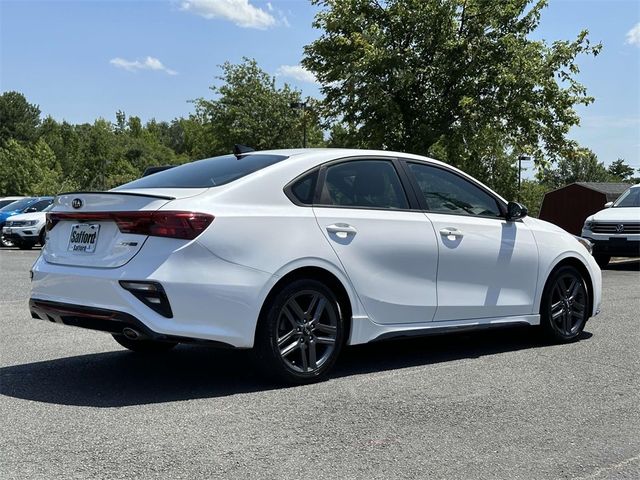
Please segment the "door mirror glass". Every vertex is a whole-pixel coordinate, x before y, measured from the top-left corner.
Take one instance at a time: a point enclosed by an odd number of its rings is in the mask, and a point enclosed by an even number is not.
[[[608,202],[604,204],[604,208],[608,208],[612,207],[613,203],[614,202],[609,201],[611,202]]]
[[[514,202],[509,202],[507,208],[507,220],[516,220],[525,217],[528,213],[528,209],[520,203]]]

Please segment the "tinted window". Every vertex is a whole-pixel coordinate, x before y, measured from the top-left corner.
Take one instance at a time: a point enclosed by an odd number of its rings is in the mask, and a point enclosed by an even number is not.
[[[479,187],[457,175],[444,169],[422,164],[409,163],[409,166],[415,177],[426,202],[428,210],[432,212],[465,215],[493,216],[497,217],[502,216],[497,201],[490,195]]]
[[[45,200],[39,201],[29,206],[27,209],[35,209],[36,212],[39,212],[43,210],[47,207],[52,204],[53,200],[51,199],[47,199],[49,200]]]
[[[4,207],[0,209],[0,211],[17,211],[21,210],[25,208],[31,203],[33,203],[33,199],[31,198],[25,198],[27,199],[18,200],[9,204]]]
[[[16,202],[16,200],[0,200],[0,209],[5,206],[10,204]]]
[[[376,160],[362,160],[342,163],[328,167],[326,171],[325,183],[322,190],[322,204],[329,205],[380,208],[408,209],[408,203],[397,173],[392,163],[388,161]]]
[[[222,156],[196,161],[150,175],[120,186],[115,190],[124,189],[153,188],[207,188],[226,184],[252,173],[281,161],[289,157],[281,155],[249,154],[238,159],[233,155]]]
[[[302,204],[311,205],[313,202],[318,171],[316,171],[306,175],[295,183],[292,186],[290,190],[294,197]]]
[[[615,203],[613,206],[616,207],[640,207],[640,187],[629,188],[625,193],[624,192],[621,196]]]

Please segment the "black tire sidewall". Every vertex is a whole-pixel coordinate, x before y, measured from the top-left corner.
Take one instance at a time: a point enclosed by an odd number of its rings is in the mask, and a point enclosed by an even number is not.
[[[581,334],[589,317],[589,306],[591,294],[584,276],[579,270],[574,267],[569,265],[565,265],[555,270],[550,276],[542,296],[540,311],[542,328],[546,336],[551,340],[562,343],[575,341]],[[585,317],[580,326],[575,333],[568,335],[563,334],[553,327],[550,313],[551,309],[551,293],[559,278],[568,273],[570,273],[578,277],[582,283],[587,299],[587,304],[585,307],[587,310]]]
[[[309,279],[301,279],[293,281],[282,288],[270,301],[263,310],[263,314],[259,320],[256,335],[254,351],[259,368],[268,376],[280,381],[290,384],[301,384],[312,383],[323,378],[335,363],[345,342],[345,327],[344,310],[341,306],[335,293],[323,283],[317,280]],[[325,296],[330,301],[328,307],[335,309],[337,321],[337,331],[335,348],[328,360],[316,371],[304,373],[291,370],[281,357],[277,344],[277,322],[282,309],[289,299],[297,293],[306,290],[313,290]]]

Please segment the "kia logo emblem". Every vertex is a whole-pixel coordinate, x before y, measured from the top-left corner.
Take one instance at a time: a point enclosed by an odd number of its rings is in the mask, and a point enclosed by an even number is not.
[[[616,232],[618,233],[622,233],[624,230],[624,225],[622,224],[618,224],[616,227]]]
[[[82,207],[83,206],[83,202],[80,198],[76,198],[74,199],[73,199],[71,204],[73,208],[78,209]]]

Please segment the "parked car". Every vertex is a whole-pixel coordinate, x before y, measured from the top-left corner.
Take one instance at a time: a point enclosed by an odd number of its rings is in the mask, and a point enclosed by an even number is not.
[[[39,212],[43,210],[53,202],[53,197],[28,197],[15,201],[9,204],[4,207],[0,208],[0,234],[0,246],[4,247],[13,246],[11,240],[5,237],[3,232],[5,224],[8,218],[15,215],[24,213]]]
[[[640,183],[629,188],[614,202],[609,202],[604,205],[604,209],[586,219],[582,231],[582,236],[593,243],[593,253],[596,260],[601,267],[605,267],[609,262],[612,256],[627,257],[640,257]]]
[[[9,204],[25,197],[17,196],[7,196],[9,197],[4,197],[0,198],[0,209],[8,205]]]
[[[46,219],[46,212],[52,208],[52,203],[43,210],[39,212],[33,212],[15,215],[8,218],[2,230],[2,236],[20,249],[30,249],[37,244],[44,246],[46,239],[46,233],[45,229]]]
[[[48,237],[41,256],[34,263],[30,309],[34,318],[111,333],[119,344],[136,352],[159,352],[186,341],[238,348],[253,348],[260,367],[284,381],[301,384],[319,379],[331,369],[343,347],[397,337],[515,325],[539,326],[555,342],[570,342],[579,337],[588,319],[599,311],[601,296],[601,272],[589,251],[590,243],[546,222],[528,217],[525,207],[506,200],[473,178],[446,164],[416,155],[379,151],[331,149],[307,149],[244,153],[202,160],[144,177],[107,192],[60,194],[47,219]]]

